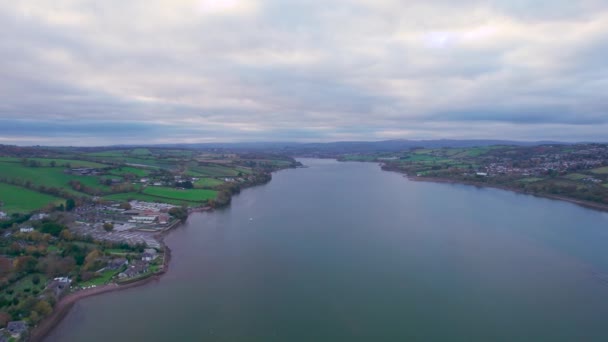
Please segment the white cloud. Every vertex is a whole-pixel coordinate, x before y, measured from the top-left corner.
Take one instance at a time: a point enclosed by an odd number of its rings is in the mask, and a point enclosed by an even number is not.
[[[501,138],[533,139],[537,138],[578,140],[605,139],[597,127],[608,122],[605,91],[608,80],[608,4],[602,1],[495,1],[467,0],[456,3],[448,0],[410,1],[385,0],[289,1],[270,0],[92,1],[57,0],[52,2],[26,0],[15,3],[0,3],[3,29],[0,33],[0,77],[7,81],[0,84],[0,121],[37,120],[61,127],[61,120],[102,121],[116,125],[134,121],[149,124],[171,124],[175,139],[265,140],[306,139],[362,139],[448,137],[485,137],[490,132]],[[33,132],[9,132],[0,130],[0,135],[20,135],[31,137]],[[35,132],[45,141],[44,132]]]

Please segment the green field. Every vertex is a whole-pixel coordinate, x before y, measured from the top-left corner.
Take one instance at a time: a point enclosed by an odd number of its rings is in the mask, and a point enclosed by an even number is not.
[[[130,151],[130,153],[134,155],[150,155],[152,154],[150,150],[146,148],[137,148]]]
[[[64,202],[64,200],[50,195],[40,193],[21,187],[0,183],[0,201],[4,203],[0,210],[10,213],[26,213],[43,208],[51,203],[57,205]]]
[[[109,171],[110,174],[122,176],[127,174],[131,174],[135,175],[139,177],[143,177],[148,176],[150,172],[147,170],[139,168],[123,166]]]
[[[108,187],[99,183],[98,177],[90,176],[71,175],[64,173],[62,168],[40,167],[27,167],[19,164],[11,163],[0,163],[0,176],[16,180],[28,181],[37,186],[53,187],[62,189],[74,195],[82,196],[86,194],[72,190],[69,184],[70,180],[77,180],[89,187],[104,191],[108,190]]]
[[[208,165],[204,166],[200,166],[192,167],[189,170],[199,175],[209,177],[233,177],[237,176],[239,172],[233,168],[226,167],[217,165]]]
[[[46,286],[47,279],[45,275],[41,273],[31,274],[24,277],[12,285],[6,290],[4,294],[9,300],[16,296],[23,296],[26,292],[37,291],[43,291]],[[40,280],[38,284],[33,284],[33,280],[34,276],[38,276]]]
[[[207,200],[216,198],[217,195],[217,191],[212,190],[196,189],[184,190],[165,187],[148,187],[143,190],[144,194],[160,197],[181,200],[197,202],[202,202]]]
[[[572,173],[565,176],[565,178],[572,180],[580,180],[589,177],[589,176],[581,174],[576,173]]]
[[[171,204],[181,206],[181,205],[192,206],[197,206],[201,203],[190,201],[179,200],[177,199],[165,198],[134,192],[130,192],[128,193],[123,193],[108,195],[103,198],[107,200],[118,201],[124,201],[135,200],[149,202],[158,202]]]
[[[590,171],[596,174],[608,174],[608,167],[602,167],[600,168],[593,169]]]
[[[106,151],[86,153],[86,155],[96,157],[119,157],[124,156],[128,154],[128,150],[110,150]]]
[[[96,168],[104,168],[108,166],[104,164],[88,161],[79,160],[73,159],[66,159],[44,158],[24,158],[4,157],[0,157],[0,162],[21,163],[23,159],[27,159],[29,161],[33,161],[40,162],[41,166],[48,167],[51,165],[51,162],[55,162],[55,167],[64,168],[64,166],[69,164],[71,168],[79,168],[83,167]]]
[[[83,168],[81,167],[90,168],[103,168],[108,167],[108,165],[95,162],[79,160],[65,159],[57,159],[35,158],[31,158],[27,160],[34,160],[41,163],[44,166],[50,166],[50,163],[54,161],[57,167],[63,167],[63,165],[69,164],[71,168]]]
[[[194,186],[198,188],[203,187],[212,187],[220,185],[224,183],[223,181],[217,179],[211,178],[201,178],[194,183]]]
[[[516,180],[519,182],[528,183],[529,183],[541,181],[543,180],[542,178],[532,177],[527,177],[529,178],[524,178]]]
[[[114,275],[118,273],[118,271],[116,270],[110,270],[102,272],[101,272],[98,277],[95,278],[88,281],[79,283],[78,285],[84,287],[90,286],[93,285],[100,286],[98,285],[103,285],[109,282]]]

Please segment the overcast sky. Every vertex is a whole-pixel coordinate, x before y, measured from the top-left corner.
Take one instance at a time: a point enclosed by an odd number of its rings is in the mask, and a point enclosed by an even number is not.
[[[0,0],[0,144],[93,145],[144,143],[262,141],[322,141],[395,139],[480,138],[528,140],[608,141],[608,0],[426,0],[422,1],[394,0],[128,0],[57,0],[21,1]]]

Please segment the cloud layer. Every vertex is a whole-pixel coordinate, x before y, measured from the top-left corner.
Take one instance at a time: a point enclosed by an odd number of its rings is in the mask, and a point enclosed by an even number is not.
[[[0,2],[0,54],[0,143],[29,144],[79,144],[88,145],[129,143],[236,141],[308,141],[457,138],[497,138],[531,140],[608,140],[608,4],[603,0],[566,1],[562,0],[466,0],[462,1],[334,0],[230,0],[36,1]]]

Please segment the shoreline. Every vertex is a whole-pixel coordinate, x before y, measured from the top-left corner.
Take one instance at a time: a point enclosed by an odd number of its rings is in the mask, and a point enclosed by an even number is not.
[[[162,270],[145,278],[121,284],[114,283],[101,286],[96,288],[83,290],[69,294],[63,297],[56,303],[50,316],[46,317],[37,325],[32,328],[26,340],[36,342],[44,340],[67,315],[73,306],[80,300],[89,297],[100,295],[105,293],[124,290],[145,285],[153,281],[157,281],[168,271],[171,258],[171,250],[164,242],[165,237],[177,227],[185,222],[179,220],[154,236],[162,247],[165,254]],[[202,208],[194,208],[188,211],[188,217],[195,212],[206,212],[213,211],[217,208],[209,207]],[[265,184],[271,181],[271,179],[265,182],[252,184],[245,186],[242,190],[252,187]],[[284,170],[284,168],[270,172],[272,173]],[[231,201],[226,204],[229,205]]]
[[[523,190],[506,186],[466,181],[460,181],[447,178],[424,177],[412,176],[405,173],[393,170],[383,170],[386,171],[396,172],[404,175],[409,180],[417,182],[427,182],[451,184],[457,184],[473,186],[481,188],[491,188],[503,190],[531,196],[567,202],[586,208],[603,212],[608,212],[608,205],[580,200],[557,195],[545,194],[541,194],[523,191]]]
[[[67,315],[75,304],[82,299],[99,295],[106,293],[124,290],[146,285],[151,282],[158,281],[168,270],[171,259],[171,249],[165,244],[164,239],[175,227],[180,226],[183,222],[179,221],[155,236],[162,247],[165,255],[164,256],[163,267],[160,271],[142,279],[120,285],[116,283],[107,284],[96,288],[81,290],[67,295],[63,297],[56,303],[50,316],[43,319],[39,324],[34,327],[26,340],[34,342],[43,341],[57,326]]]

